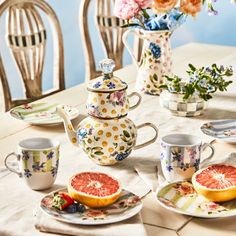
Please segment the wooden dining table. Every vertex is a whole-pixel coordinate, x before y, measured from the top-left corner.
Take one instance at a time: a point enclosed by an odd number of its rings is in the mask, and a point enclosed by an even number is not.
[[[45,137],[54,138],[60,141],[61,145],[61,156],[59,173],[53,188],[45,191],[34,191],[28,188],[19,177],[13,173],[6,171],[0,177],[0,236],[7,235],[45,235],[34,229],[33,209],[38,205],[40,200],[44,195],[60,186],[65,186],[68,178],[75,169],[79,172],[81,166],[90,161],[85,154],[78,154],[79,148],[73,146],[69,142],[66,136],[63,125],[51,126],[35,126],[16,119],[10,116],[9,112],[0,114],[0,165],[3,169],[4,161],[4,157],[9,153],[16,150],[18,142],[23,139],[33,137]],[[228,92],[217,94],[210,102],[204,114],[197,117],[176,117],[170,114],[166,109],[161,107],[159,103],[159,97],[145,94],[142,94],[142,104],[128,115],[135,123],[150,122],[154,123],[159,128],[159,136],[156,142],[148,147],[147,152],[143,151],[140,155],[158,159],[159,157],[159,147],[160,138],[167,133],[177,132],[186,133],[191,133],[199,136],[205,141],[210,141],[215,148],[214,160],[219,160],[223,158],[228,154],[236,151],[236,145],[212,139],[201,133],[200,125],[210,120],[229,119],[236,119],[236,80],[230,87]],[[141,218],[148,235],[169,236],[194,236],[202,235],[227,236],[236,235],[236,216],[227,218],[207,219],[194,217],[175,213],[164,208],[157,202],[155,192],[150,192],[142,199],[143,203],[143,208],[141,211]],[[231,65],[236,69],[236,47],[213,45],[194,43],[190,43],[173,50],[173,69],[175,73],[181,76],[186,76],[185,72],[189,63],[199,66],[205,66],[214,63],[227,65]],[[40,100],[40,102],[67,104],[75,107],[80,111],[80,116],[72,122],[75,125],[87,115],[85,106],[88,93],[85,83],[63,91]],[[135,65],[131,64],[115,72],[115,75],[125,81],[129,85],[128,92],[134,91],[137,71]],[[135,160],[136,150],[125,161]],[[14,214],[10,213],[15,208],[17,209]],[[120,168],[118,164],[115,168]]]

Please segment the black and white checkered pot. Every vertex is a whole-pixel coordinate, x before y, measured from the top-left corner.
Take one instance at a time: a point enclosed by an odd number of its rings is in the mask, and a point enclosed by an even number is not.
[[[160,95],[160,102],[161,106],[168,109],[173,115],[187,117],[197,116],[203,113],[204,110],[207,106],[207,102],[198,96],[192,96],[186,100],[183,99],[184,95],[182,94],[175,93],[171,93],[168,91],[163,91]]]

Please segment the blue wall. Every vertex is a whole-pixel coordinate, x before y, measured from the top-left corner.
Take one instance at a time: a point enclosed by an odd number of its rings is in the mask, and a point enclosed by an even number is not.
[[[194,20],[192,17],[188,17],[187,22],[174,33],[172,39],[172,48],[191,42],[197,42],[218,44],[236,46],[236,29],[235,25],[236,19],[236,6],[230,4],[230,0],[220,1],[215,5],[219,11],[219,16],[208,16],[204,8],[203,10]],[[66,87],[68,88],[83,82],[85,77],[85,65],[80,35],[78,25],[78,12],[80,0],[61,1],[55,0],[50,0],[49,2],[56,12],[60,21],[63,33],[64,41],[65,63],[65,71]],[[0,25],[0,49],[2,53],[7,70],[7,74],[10,80],[11,88],[15,97],[21,96],[22,92],[20,79],[16,76],[16,70],[10,58],[10,54],[6,48],[4,35],[5,29],[5,22],[1,18]],[[51,50],[52,46],[52,41],[49,39],[47,46],[46,60],[43,77],[43,86],[45,90],[52,86],[52,79],[53,75],[52,68],[52,54]],[[102,49],[94,23],[93,9],[91,6],[90,11],[90,31],[92,35],[97,62],[105,57]],[[125,64],[132,62],[126,51],[125,56]]]

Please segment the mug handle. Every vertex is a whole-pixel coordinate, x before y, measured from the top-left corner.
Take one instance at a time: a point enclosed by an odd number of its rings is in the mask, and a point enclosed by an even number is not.
[[[7,160],[9,157],[13,155],[14,156],[17,158],[17,161],[21,160],[20,159],[20,155],[19,155],[14,152],[13,152],[9,154],[5,157],[4,163],[7,169],[12,172],[15,173],[20,177],[22,177],[22,173],[17,171],[16,169],[12,168],[8,165]]]
[[[206,158],[202,161],[200,163],[203,168],[208,160],[209,161],[212,157],[213,157],[215,152],[215,148],[210,144],[209,143],[205,143],[201,146],[203,147],[201,148],[203,152],[208,146],[211,150],[211,154]]]
[[[128,95],[128,98],[130,98],[134,96],[137,96],[138,98],[138,99],[137,103],[131,106],[130,106],[129,110],[132,110],[139,106],[141,102],[142,98],[140,94],[136,92],[132,92],[132,93]]]
[[[122,40],[127,50],[131,56],[133,60],[134,61],[137,68],[139,68],[139,63],[137,58],[136,58],[133,50],[130,46],[128,42],[128,39],[127,38],[130,33],[132,33],[136,35],[140,38],[144,39],[145,38],[141,36],[143,35],[138,34],[137,30],[135,29],[129,29],[127,30],[123,33]]]
[[[142,124],[137,126],[137,130],[138,129],[148,126],[154,129],[155,133],[155,136],[150,140],[140,144],[134,146],[133,149],[134,150],[142,148],[150,144],[151,144],[156,141],[156,140],[158,136],[158,129],[154,124],[150,123],[144,123]]]

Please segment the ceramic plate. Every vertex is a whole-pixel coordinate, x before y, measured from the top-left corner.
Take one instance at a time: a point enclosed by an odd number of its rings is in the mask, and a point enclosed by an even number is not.
[[[41,200],[40,207],[43,212],[57,220],[65,222],[74,224],[89,225],[95,225],[108,224],[118,222],[130,218],[138,213],[142,208],[142,203],[139,197],[130,192],[123,190],[121,197],[117,201],[111,205],[105,208],[95,209],[87,208],[84,213],[68,213],[65,211],[60,211],[52,207],[53,192],[48,194]],[[55,192],[60,191],[67,192],[66,187],[65,189],[58,190]]]
[[[202,132],[205,134],[220,140],[223,141],[227,142],[236,143],[236,120],[216,120],[218,121],[213,121],[203,124],[201,127]]]
[[[226,202],[221,203],[217,203],[207,200],[204,196],[200,195],[194,190],[193,185],[189,182],[178,182],[169,184],[161,188],[157,192],[157,199],[160,204],[165,208],[174,212],[192,216],[206,218],[212,218],[225,217],[236,216],[236,199]]]
[[[16,107],[10,110],[10,115],[13,117],[31,124],[38,125],[54,125],[62,123],[63,121],[56,112],[56,107],[60,104],[40,103],[36,103],[32,104],[26,104],[19,106]],[[77,109],[70,106],[65,105],[64,108],[68,115],[69,115],[70,119],[74,119],[75,118],[79,115],[79,111]]]

